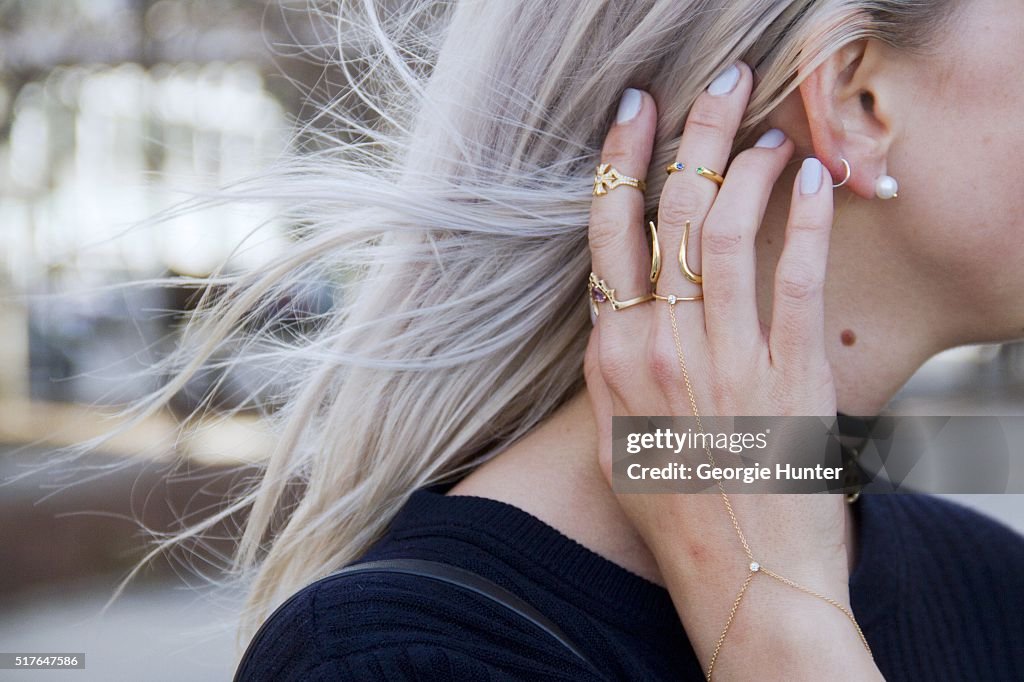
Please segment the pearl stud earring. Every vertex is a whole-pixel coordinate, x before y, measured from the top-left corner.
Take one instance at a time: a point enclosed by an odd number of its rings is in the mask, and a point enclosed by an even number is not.
[[[875,195],[880,199],[886,200],[898,197],[898,184],[895,178],[891,176],[883,174],[878,177],[875,182]]]

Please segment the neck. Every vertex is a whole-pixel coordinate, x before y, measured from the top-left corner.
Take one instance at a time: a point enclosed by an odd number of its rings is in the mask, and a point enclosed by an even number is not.
[[[891,226],[899,221],[899,207],[884,201],[863,202],[838,189],[836,193],[836,216],[831,237],[826,286],[825,334],[827,351],[835,379],[838,411],[851,415],[868,416],[878,414],[896,392],[928,358],[943,349],[964,343],[936,292],[938,284],[913,274],[922,269],[913,262],[913,251],[900,242],[902,235]],[[762,321],[771,322],[771,294],[776,266],[784,244],[784,233],[794,175],[800,164],[794,162],[778,183],[757,238],[758,267],[757,278],[759,311]]]
[[[654,558],[623,512],[600,470],[597,453],[597,430],[587,390],[582,389],[525,437],[476,469],[449,490],[449,495],[472,495],[499,500],[523,509],[600,555],[653,582],[663,584]]]

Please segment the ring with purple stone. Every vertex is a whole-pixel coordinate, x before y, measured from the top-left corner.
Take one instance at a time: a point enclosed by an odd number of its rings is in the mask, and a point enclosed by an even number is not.
[[[623,301],[618,301],[615,297],[615,289],[608,286],[604,280],[598,278],[592,271],[588,281],[588,290],[591,308],[595,318],[599,313],[598,304],[607,302],[611,303],[612,309],[616,311],[641,303],[654,300],[655,296],[650,293]]]

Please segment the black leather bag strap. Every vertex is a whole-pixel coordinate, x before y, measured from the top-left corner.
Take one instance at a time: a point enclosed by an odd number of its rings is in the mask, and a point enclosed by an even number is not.
[[[399,573],[435,580],[459,587],[484,597],[514,612],[556,640],[594,672],[598,679],[605,679],[605,675],[578,649],[559,627],[529,604],[508,590],[470,571],[447,564],[428,560],[404,558],[364,562],[350,565],[314,582],[313,584],[324,582],[349,574],[380,572]],[[250,658],[267,626],[265,621],[252,639],[235,672],[234,682],[245,682]],[[282,610],[297,597],[298,593],[281,604],[274,612]]]
[[[596,673],[600,674],[599,670],[572,642],[558,626],[529,604],[510,591],[483,577],[470,571],[445,563],[419,559],[405,558],[364,562],[351,565],[332,573],[328,578],[343,575],[372,572],[383,572],[407,574],[430,579],[456,586],[484,597],[514,612],[555,639],[565,648],[571,652]]]

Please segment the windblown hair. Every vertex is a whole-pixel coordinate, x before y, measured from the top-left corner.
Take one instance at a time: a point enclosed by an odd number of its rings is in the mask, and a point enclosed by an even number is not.
[[[234,574],[249,587],[240,643],[289,593],[362,555],[415,489],[462,475],[513,444],[583,386],[582,361],[591,325],[585,298],[590,263],[587,228],[594,165],[624,87],[647,89],[658,103],[658,121],[645,207],[654,218],[665,174],[659,170],[673,159],[687,111],[702,89],[729,64],[742,59],[756,70],[755,88],[736,146],[748,144],[751,133],[821,60],[848,42],[872,38],[906,50],[927,50],[951,2],[895,0],[601,0],[556,3],[549,0],[405,0],[381,3],[365,0],[308,8],[333,20],[333,67],[345,75],[346,97],[322,104],[317,151],[300,151],[261,180],[229,191],[229,200],[275,200],[302,235],[259,271],[214,275],[204,281],[226,293],[205,296],[189,322],[184,339],[160,371],[174,370],[174,379],[134,408],[140,416],[158,410],[226,347],[236,351],[226,362],[269,366],[281,388],[267,417],[275,432],[274,447],[257,480],[216,515],[158,544],[153,553],[203,533],[230,514],[245,513],[246,520],[233,562]],[[265,324],[275,300],[327,279],[334,283],[333,308],[310,330],[270,339]]]

